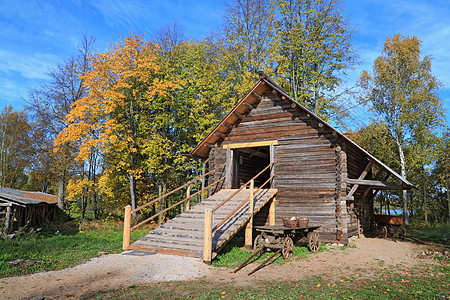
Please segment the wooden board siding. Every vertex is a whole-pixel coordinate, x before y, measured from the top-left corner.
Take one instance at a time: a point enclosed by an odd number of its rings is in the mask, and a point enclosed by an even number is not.
[[[275,158],[275,176],[273,187],[278,189],[276,208],[276,224],[282,224],[282,217],[289,216],[307,217],[312,225],[319,225],[322,240],[335,243],[337,230],[336,211],[336,171],[337,173],[335,148],[337,141],[331,130],[320,127],[317,120],[309,118],[305,112],[295,108],[270,91],[263,94],[263,98],[256,108],[243,118],[219,144],[217,148],[211,149],[210,156],[216,166],[226,161],[226,151],[222,146],[227,144],[271,140],[278,140],[278,145],[274,146]],[[266,218],[261,217],[259,223],[265,222]],[[212,176],[217,179],[219,175]]]

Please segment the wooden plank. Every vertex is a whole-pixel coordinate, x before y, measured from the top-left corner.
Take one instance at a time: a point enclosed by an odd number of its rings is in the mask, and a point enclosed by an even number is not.
[[[270,146],[271,144],[276,145],[278,145],[278,140],[270,140],[266,141],[251,142],[241,143],[237,143],[227,144],[223,145],[223,149],[228,149],[247,148],[257,147],[266,146]]]
[[[203,262],[210,265],[212,260],[212,222],[213,218],[211,209],[206,209],[205,211],[204,226],[204,238],[203,243],[204,241],[203,254]]]
[[[367,165],[364,170],[359,177],[359,180],[363,180],[368,173],[370,171],[373,164],[373,162],[371,159]],[[359,186],[358,184],[354,184],[347,196],[349,197],[352,196],[358,187]]]
[[[358,185],[369,186],[375,189],[385,189],[390,190],[388,189],[397,190],[402,190],[405,188],[401,185],[399,185],[393,182],[389,182],[373,180],[368,180],[352,179],[348,179],[348,183]]]

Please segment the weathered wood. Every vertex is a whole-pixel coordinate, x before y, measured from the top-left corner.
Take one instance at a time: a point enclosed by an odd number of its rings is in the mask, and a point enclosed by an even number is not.
[[[214,135],[220,138],[224,138],[223,139],[227,136],[223,133],[218,131],[216,131],[215,130]]]
[[[222,122],[221,125],[229,129],[233,129],[234,126],[233,125],[226,122]]]
[[[124,223],[123,242],[123,250],[129,250],[130,248],[130,243],[131,223],[131,210],[132,210],[130,205],[127,205],[125,208]]]
[[[233,115],[234,116],[240,120],[241,120],[245,117],[243,115],[235,111],[232,113]]]
[[[400,190],[404,189],[404,187],[393,182],[380,181],[374,180],[368,180],[352,179],[348,179],[349,184],[368,186],[372,188],[380,189],[393,190]]]
[[[233,156],[233,152],[230,147],[227,147],[226,150],[226,188],[231,188],[232,184],[232,166]]]
[[[250,142],[244,143],[237,143],[225,144],[223,145],[223,149],[228,149],[247,148],[251,148],[255,147],[268,146],[272,144],[277,146],[278,142],[277,140],[269,140],[267,141]]]
[[[275,224],[275,213],[276,197],[271,200],[269,208],[269,224],[270,226],[274,226]]]
[[[262,99],[262,96],[256,93],[252,93],[252,96],[259,101],[263,100]]]
[[[203,258],[203,262],[210,265],[212,260],[212,222],[213,218],[212,213],[212,209],[205,209],[204,224],[204,237]]]
[[[367,165],[364,170],[359,177],[359,180],[363,180],[366,176],[370,170],[373,164],[373,162],[371,159]],[[352,196],[357,189],[359,185],[358,184],[354,184],[354,186],[353,186],[348,194],[348,196]]]
[[[245,248],[250,249],[252,248],[253,236],[253,224],[254,204],[254,180],[250,180],[250,189],[249,206],[249,210],[250,218],[246,226],[245,235]]]
[[[243,102],[243,105],[250,109],[253,109],[254,108],[253,105],[250,104],[246,102]]]

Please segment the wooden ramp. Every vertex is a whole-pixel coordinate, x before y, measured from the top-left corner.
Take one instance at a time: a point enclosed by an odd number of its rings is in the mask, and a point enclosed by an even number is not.
[[[213,209],[234,193],[236,189],[223,189],[191,208],[191,210],[184,212],[151,232],[131,245],[131,249],[160,253],[203,258],[204,217],[204,211],[208,208]],[[249,202],[242,206],[237,212],[214,232],[212,238],[212,247],[214,255],[241,229],[246,225],[250,218],[249,209]],[[240,204],[250,196],[250,189],[244,189],[236,195],[224,205],[219,208],[213,215],[213,228],[225,218]],[[277,194],[277,189],[261,189],[255,195],[254,213],[256,213]]]

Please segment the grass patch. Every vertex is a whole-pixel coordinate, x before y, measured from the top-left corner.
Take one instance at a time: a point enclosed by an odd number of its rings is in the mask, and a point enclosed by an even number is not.
[[[83,263],[92,258],[99,256],[103,253],[121,253],[123,231],[121,222],[109,223],[103,223],[91,221],[81,224],[74,220],[57,223],[53,224],[46,228],[41,232],[24,236],[20,236],[12,240],[8,239],[0,239],[0,277],[5,277],[28,274],[44,271],[57,270],[74,266]],[[24,259],[37,260],[37,264],[12,267],[6,262],[7,260]],[[148,229],[132,231],[131,237],[133,241],[148,233]]]
[[[319,276],[315,276],[305,280],[299,281],[286,280],[257,283],[251,286],[237,286],[232,283],[203,281],[156,283],[148,286],[132,286],[127,288],[104,292],[96,292],[85,295],[83,299],[197,299],[439,299],[441,295],[448,295],[450,291],[450,266],[438,266],[440,267],[425,268],[419,275],[409,276],[382,273],[377,279],[362,279],[356,274],[343,277],[337,280],[332,280]]]
[[[428,226],[422,225],[412,226],[407,229],[407,235],[413,237],[423,240],[436,243],[449,245],[450,239],[450,223],[443,224],[437,224],[432,226]]]

